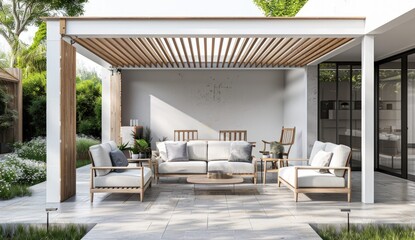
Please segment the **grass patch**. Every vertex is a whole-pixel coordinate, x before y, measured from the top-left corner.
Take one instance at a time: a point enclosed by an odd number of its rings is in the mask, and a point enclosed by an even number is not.
[[[340,228],[334,225],[316,226],[313,227],[323,240],[351,240],[349,239],[358,240],[376,239],[389,240],[411,240],[415,239],[415,229],[413,226],[403,225],[385,225],[365,224],[360,225],[351,225],[350,232],[347,231],[347,227],[342,227]]]
[[[73,239],[80,239],[88,232],[87,225],[77,225],[73,224],[65,225],[51,225],[47,233],[46,226],[42,225],[37,226],[29,225],[17,224],[19,225],[8,225],[0,226],[0,240],[17,239],[27,240],[50,239],[58,240]]]
[[[29,186],[25,185],[17,184],[12,184],[8,190],[9,191],[2,191],[0,194],[0,199],[2,200],[6,200],[11,199],[16,197],[31,196],[31,191],[29,190]]]
[[[77,160],[76,163],[76,168],[78,168],[91,164],[91,161],[89,160]]]

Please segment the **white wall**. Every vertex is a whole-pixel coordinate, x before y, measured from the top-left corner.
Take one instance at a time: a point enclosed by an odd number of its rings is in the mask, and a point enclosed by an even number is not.
[[[218,139],[218,130],[225,129],[246,129],[248,133],[248,141],[257,141],[257,148],[253,150],[257,154],[262,147],[261,140],[278,140],[283,122],[283,91],[284,71],[268,70],[257,71],[253,70],[189,70],[185,71],[175,70],[122,70],[122,125],[128,125],[130,118],[139,119],[141,125],[152,126],[154,141],[165,136],[173,140],[173,129],[199,129],[199,139]]]
[[[290,158],[306,158],[308,153],[307,146],[307,87],[306,70],[303,68],[300,69],[288,70],[285,71],[285,86],[283,108],[283,122],[285,127],[296,127],[296,136],[294,145],[292,147],[290,154]]]

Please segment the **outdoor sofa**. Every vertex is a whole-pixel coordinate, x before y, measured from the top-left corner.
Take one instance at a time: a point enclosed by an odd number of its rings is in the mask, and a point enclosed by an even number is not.
[[[115,142],[112,141],[100,144],[89,147],[89,152],[92,164],[91,169],[90,196],[90,201],[93,202],[94,193],[104,192],[119,193],[138,193],[140,196],[140,201],[143,201],[144,193],[148,187],[151,187],[153,173],[151,169],[147,167],[140,167],[128,163],[128,160],[118,148]]]
[[[305,161],[308,165],[300,166],[296,166],[280,167],[278,175],[278,187],[282,183],[294,192],[294,200],[298,202],[298,193],[347,193],[349,203],[351,200],[351,169],[349,165],[351,154],[351,148],[344,145],[338,145],[331,143],[327,143],[316,141],[311,152],[309,160],[290,159],[286,159],[289,163],[292,162]]]
[[[197,175],[206,175],[208,171],[221,171],[235,175],[252,178],[255,185],[257,181],[257,169],[256,160],[252,155],[252,145],[245,141],[213,141],[193,140],[195,141],[181,142],[166,141],[156,143],[158,151],[154,153],[156,161],[155,168],[155,176],[157,180],[161,177],[187,177]],[[176,144],[186,143],[187,159],[177,160],[169,160],[166,144]],[[250,148],[249,157],[246,161],[242,161],[242,159],[232,159],[235,155],[235,146],[241,147],[246,149]]]

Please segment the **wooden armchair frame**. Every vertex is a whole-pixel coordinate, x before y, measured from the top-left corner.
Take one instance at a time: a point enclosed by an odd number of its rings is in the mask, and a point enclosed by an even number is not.
[[[174,141],[183,141],[198,140],[198,130],[174,130]]]
[[[219,133],[219,141],[247,141],[247,130],[220,130]]]
[[[89,155],[91,160],[92,166],[90,170],[91,177],[90,180],[90,201],[92,204],[94,196],[94,193],[101,193],[105,192],[116,193],[138,193],[140,196],[140,200],[142,203],[144,196],[144,192],[148,189],[146,188],[151,188],[152,180],[152,178],[149,179],[147,183],[144,183],[144,167],[112,167],[114,166],[108,167],[96,167],[95,168],[93,159],[90,152]],[[118,169],[137,169],[141,170],[141,185],[138,187],[121,187],[123,186],[117,187],[95,187],[94,180],[96,176],[96,170],[115,170]]]

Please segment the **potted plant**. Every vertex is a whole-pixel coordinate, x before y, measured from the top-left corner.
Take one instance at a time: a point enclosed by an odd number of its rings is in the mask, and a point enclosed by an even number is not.
[[[129,142],[125,143],[121,143],[118,147],[118,149],[122,151],[123,152],[125,156],[129,156],[131,154],[129,154],[131,150],[131,147],[127,146],[129,145]]]
[[[145,158],[150,149],[149,145],[146,140],[142,139],[139,139],[135,141],[135,143],[131,149],[133,159],[138,159]]]
[[[271,142],[270,146],[270,150],[271,158],[276,158],[281,159],[283,158],[284,146],[282,145],[278,142]]]

